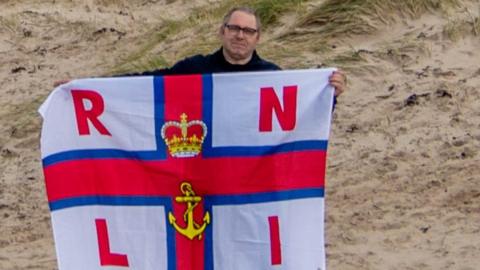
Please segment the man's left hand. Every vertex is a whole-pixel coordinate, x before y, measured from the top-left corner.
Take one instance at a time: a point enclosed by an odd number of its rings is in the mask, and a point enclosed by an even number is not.
[[[329,79],[330,84],[335,88],[335,93],[333,94],[337,97],[343,93],[346,89],[347,82],[347,78],[345,74],[342,70],[338,70],[333,72]]]

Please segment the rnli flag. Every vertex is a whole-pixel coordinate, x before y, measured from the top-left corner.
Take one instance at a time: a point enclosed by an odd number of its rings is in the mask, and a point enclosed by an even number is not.
[[[152,77],[102,78],[76,80],[55,89],[39,110],[44,119],[41,140],[42,159],[57,255],[59,270],[110,269],[161,270],[310,269],[325,270],[324,229],[324,192],[326,153],[332,110],[333,90],[327,81],[334,69],[284,71]]]

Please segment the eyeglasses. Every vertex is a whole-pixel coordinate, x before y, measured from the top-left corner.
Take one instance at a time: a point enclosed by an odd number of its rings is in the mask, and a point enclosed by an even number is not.
[[[239,34],[241,30],[245,35],[250,36],[252,36],[256,34],[258,31],[259,30],[248,27],[241,27],[237,25],[229,24],[225,24],[224,26],[230,31],[235,34]]]

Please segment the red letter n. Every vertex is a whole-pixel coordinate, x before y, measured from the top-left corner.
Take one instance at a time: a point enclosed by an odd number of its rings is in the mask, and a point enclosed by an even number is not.
[[[111,136],[110,132],[106,128],[99,120],[98,117],[103,113],[104,109],[104,104],[102,96],[96,92],[91,90],[71,90],[75,111],[77,123],[78,131],[80,135],[90,135],[88,120],[92,123],[94,127],[98,130],[100,134],[105,135]],[[88,110],[85,106],[84,100],[88,100],[92,107]]]
[[[101,266],[129,266],[127,255],[111,253],[110,249],[109,238],[106,220],[104,219],[96,219],[95,221],[96,225],[98,245],[99,251],[100,262]]]
[[[259,131],[264,132],[272,132],[272,116],[274,112],[282,130],[286,131],[293,130],[296,124],[297,91],[297,86],[285,86],[283,89],[283,108],[273,88],[269,87],[261,88],[260,97],[260,108],[259,127]]]

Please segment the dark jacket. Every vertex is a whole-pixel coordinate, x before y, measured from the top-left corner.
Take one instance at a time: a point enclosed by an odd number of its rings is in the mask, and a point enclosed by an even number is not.
[[[161,69],[133,74],[125,74],[120,76],[137,76],[139,75],[152,76],[190,74],[198,74],[217,73],[232,72],[255,71],[268,71],[281,70],[281,68],[273,63],[261,59],[256,52],[254,52],[251,59],[247,64],[239,65],[232,64],[226,61],[222,52],[222,48],[213,53],[205,56],[203,55],[197,55],[186,58],[178,62],[170,68]]]

